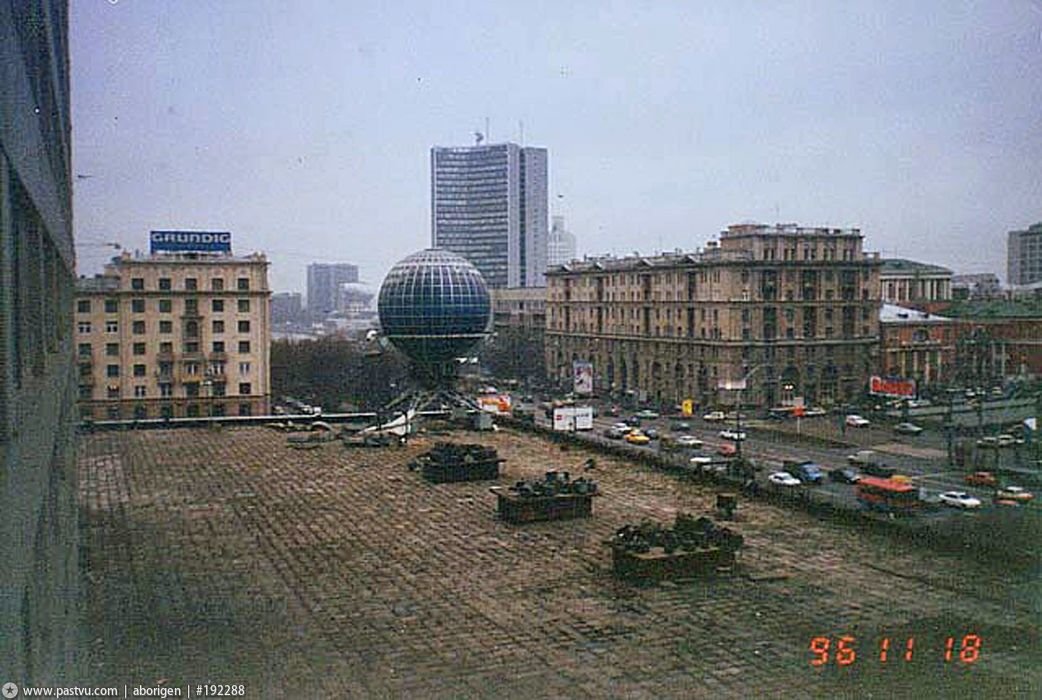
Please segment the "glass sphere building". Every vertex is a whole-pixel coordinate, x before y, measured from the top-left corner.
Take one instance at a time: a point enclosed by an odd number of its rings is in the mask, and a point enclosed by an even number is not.
[[[457,254],[442,249],[427,249],[410,255],[395,264],[384,279],[378,298],[378,312],[384,336],[414,362],[425,364],[442,363],[463,355],[487,335],[491,316],[490,296],[483,277],[472,264]]]

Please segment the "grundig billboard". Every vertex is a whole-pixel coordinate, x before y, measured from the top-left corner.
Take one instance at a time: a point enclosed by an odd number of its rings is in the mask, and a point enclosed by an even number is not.
[[[231,232],[207,231],[151,231],[150,236],[150,252],[188,252],[231,253]]]
[[[907,397],[911,398],[916,396],[916,381],[911,379],[891,378],[884,378],[877,376],[871,376],[869,390],[871,394],[899,397]]]

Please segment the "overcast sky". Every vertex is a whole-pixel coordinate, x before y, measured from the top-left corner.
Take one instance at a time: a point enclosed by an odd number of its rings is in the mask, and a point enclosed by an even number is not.
[[[93,274],[112,253],[105,241],[146,249],[148,230],[180,228],[231,230],[236,253],[268,252],[273,290],[305,291],[305,266],[312,261],[354,261],[374,287],[397,259],[430,244],[429,147],[467,144],[489,119],[492,142],[523,140],[549,149],[551,214],[564,214],[583,254],[699,247],[729,224],[746,220],[861,227],[867,249],[950,266],[958,272],[995,271],[1005,278],[1005,232],[1042,220],[1042,0],[742,2],[534,2],[378,2],[230,0],[73,0],[71,16],[74,160],[75,182],[75,225],[81,274]]]

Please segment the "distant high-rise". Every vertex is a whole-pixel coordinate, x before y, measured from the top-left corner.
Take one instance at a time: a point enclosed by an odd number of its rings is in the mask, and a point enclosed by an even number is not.
[[[1023,231],[1009,231],[1008,236],[1008,260],[1007,283],[1011,285],[1027,285],[1035,282],[1042,281],[1042,222],[1033,225]]]
[[[566,230],[563,216],[553,216],[553,221],[548,240],[548,266],[552,267],[564,264],[576,258],[576,239],[574,235]]]
[[[314,315],[325,315],[337,309],[337,297],[340,284],[358,282],[358,267],[352,264],[340,263],[331,264],[313,263],[307,268],[307,307],[309,312]]]
[[[431,151],[432,245],[462,255],[478,269],[490,288],[545,286],[545,272],[547,264],[547,187],[548,157],[546,148],[521,147],[513,143],[463,147],[433,147]]]

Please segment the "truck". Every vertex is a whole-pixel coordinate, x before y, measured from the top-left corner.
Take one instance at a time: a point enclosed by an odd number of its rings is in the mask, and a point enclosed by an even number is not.
[[[895,474],[896,470],[886,465],[874,450],[860,450],[848,456],[847,460],[850,465],[857,467],[865,474],[882,478],[889,478]]]

